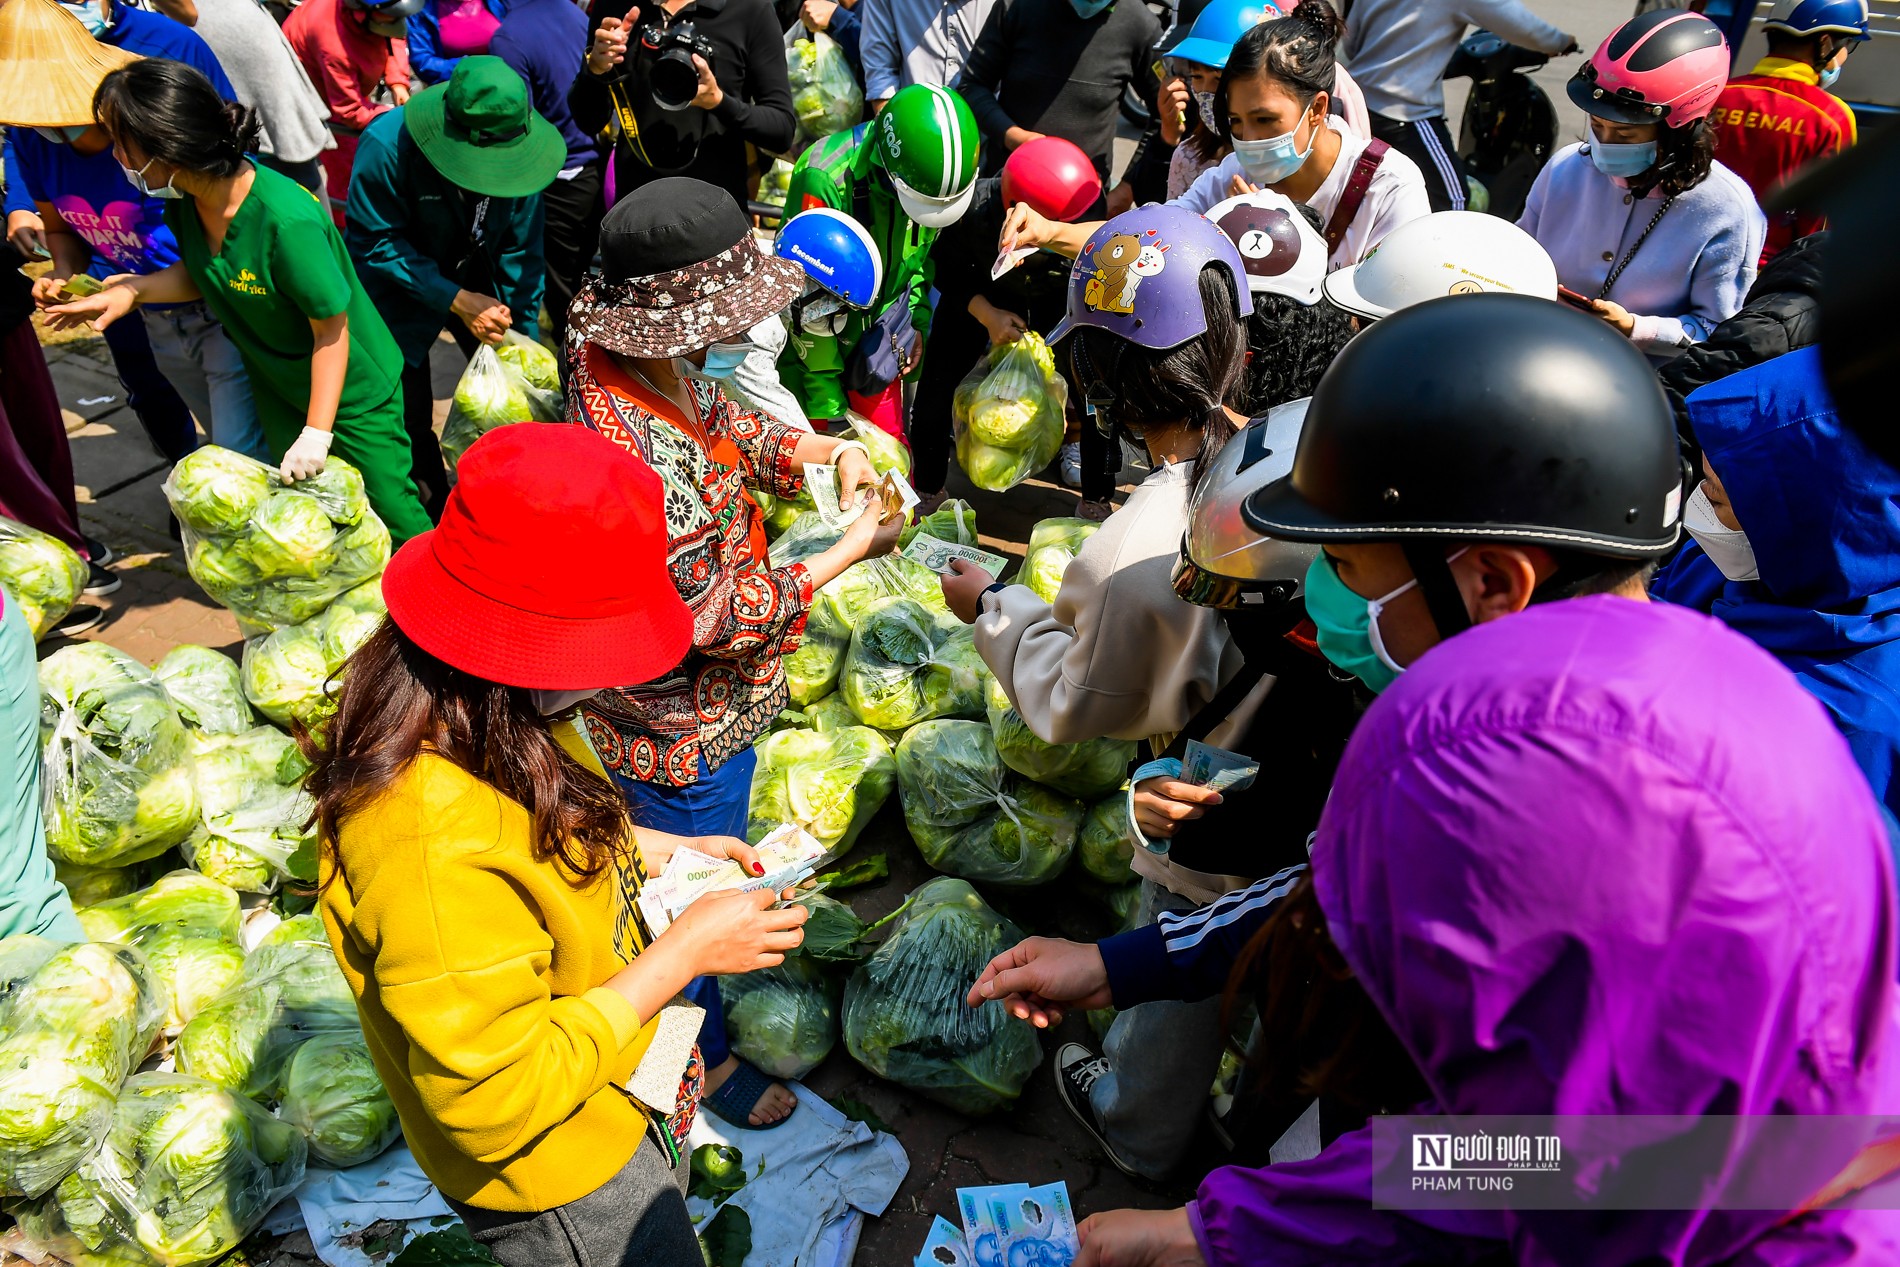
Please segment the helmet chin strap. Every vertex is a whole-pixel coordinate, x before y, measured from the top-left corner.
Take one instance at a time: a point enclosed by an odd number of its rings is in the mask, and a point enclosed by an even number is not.
[[[1461,592],[1445,557],[1441,539],[1403,541],[1402,547],[1441,640],[1448,639],[1470,627],[1472,623]]]

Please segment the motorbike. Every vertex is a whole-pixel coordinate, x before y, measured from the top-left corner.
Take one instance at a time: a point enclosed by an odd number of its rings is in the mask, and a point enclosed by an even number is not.
[[[1527,73],[1548,63],[1546,54],[1510,44],[1490,31],[1478,30],[1464,39],[1445,70],[1444,80],[1469,78],[1472,82],[1460,123],[1458,149],[1471,183],[1469,208],[1514,220],[1520,215],[1534,179],[1555,148],[1558,128],[1556,114],[1548,95]]]

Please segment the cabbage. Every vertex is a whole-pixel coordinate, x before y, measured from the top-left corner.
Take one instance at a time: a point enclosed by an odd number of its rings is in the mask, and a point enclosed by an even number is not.
[[[264,1102],[278,1095],[286,1067],[300,1045],[319,1034],[360,1034],[360,1024],[354,1000],[317,917],[308,913],[284,921],[253,950],[238,981],[200,1010],[178,1035],[173,1048],[178,1070]]]
[[[767,736],[756,745],[757,761],[751,787],[747,836],[755,844],[783,823],[796,823],[826,847],[828,860],[844,855],[891,792],[895,779],[895,764],[889,744],[875,731],[861,725],[822,733],[808,729],[789,729]]]
[[[82,909],[122,896],[133,891],[137,884],[136,868],[90,867],[55,861],[54,868],[56,877],[66,889],[75,908]]]
[[[309,767],[293,740],[273,727],[261,726],[240,735],[202,737],[196,746],[202,820],[182,847],[187,860],[198,870],[242,892],[272,892],[283,878],[314,882],[314,830],[307,825],[314,805],[300,787]]]
[[[1134,849],[1127,795],[1119,792],[1108,796],[1089,807],[1078,838],[1077,858],[1085,872],[1096,879],[1111,885],[1124,885],[1136,879],[1131,863]]]
[[[209,1001],[233,983],[246,963],[238,942],[240,906],[237,894],[220,882],[192,871],[175,871],[143,890],[79,911],[80,924],[94,942],[117,942],[138,947],[151,973],[162,982],[169,1004],[162,1029],[173,1036]]]
[[[1024,584],[1046,603],[1053,604],[1068,566],[1085,541],[1099,529],[1100,523],[1078,518],[1057,517],[1043,520],[1032,528],[1017,583]]]
[[[395,1109],[380,1079],[361,1034],[332,1033],[315,1036],[298,1047],[285,1070],[279,1115],[306,1135],[312,1159],[340,1169],[370,1160],[381,1153],[402,1133]]]
[[[786,62],[800,144],[807,143],[854,127],[863,119],[864,97],[856,75],[841,48],[827,35],[819,33],[786,45]]]
[[[562,392],[559,363],[553,352],[541,344],[524,336],[507,339],[494,349],[498,359],[521,375],[529,386],[547,392]]]
[[[985,707],[984,686],[989,671],[975,648],[972,631],[954,617],[910,598],[894,598],[876,602],[859,616],[839,678],[839,692],[864,724],[888,731],[900,731],[930,718],[980,715]]]
[[[940,871],[978,881],[1018,887],[1041,884],[1060,875],[1073,850],[1085,811],[1081,803],[1017,776],[1002,764],[988,725],[966,721],[934,721],[907,732],[896,753],[900,798],[906,823],[925,861]]]
[[[169,695],[146,668],[130,657],[100,643],[85,643],[61,649],[40,664],[43,814],[49,851],[56,860],[88,866],[122,866],[155,856],[188,836],[198,811],[187,734]]]
[[[326,517],[338,525],[355,526],[370,508],[362,475],[348,463],[331,461],[326,463],[324,470],[297,483],[296,491],[313,499]]]
[[[244,532],[274,489],[269,467],[230,450],[206,444],[177,462],[167,482],[167,496],[183,525],[203,534],[234,534]]]
[[[159,933],[140,945],[153,972],[165,982],[170,1005],[163,1026],[165,1033],[174,1035],[208,1003],[236,981],[244,969],[245,955],[237,944],[213,936]]]
[[[1068,795],[1087,800],[1098,799],[1121,786],[1138,747],[1135,742],[1103,738],[1071,744],[1050,744],[1034,734],[999,684],[991,678],[987,693],[987,715],[998,752],[1004,764],[1018,773]]]
[[[315,576],[335,561],[331,549],[338,535],[317,499],[300,491],[286,489],[273,494],[262,506],[248,533],[239,538],[239,545],[265,577]]]
[[[974,509],[967,502],[959,499],[945,499],[932,514],[916,519],[900,532],[899,549],[908,546],[914,537],[921,534],[946,542],[975,546],[980,544]]]
[[[71,1262],[126,1267],[199,1267],[232,1252],[302,1179],[308,1150],[299,1130],[213,1085],[177,1074],[145,1073],[128,1080],[112,1113],[105,1144],[61,1183],[52,1195],[19,1212],[21,1227],[30,1239]]]
[[[78,599],[90,574],[87,562],[74,550],[59,539],[10,519],[0,518],[0,585],[24,614],[34,639],[38,640],[69,612]]]
[[[864,941],[871,928],[846,904],[814,890],[799,893],[795,901],[809,912],[808,921],[802,926],[803,940],[788,956],[827,962],[856,963],[871,951]]]
[[[19,933],[0,939],[0,1016],[4,1016],[12,997],[61,947],[62,943],[31,933]]]
[[[828,1055],[838,1038],[838,988],[812,961],[794,956],[778,966],[718,978],[726,1029],[733,1050],[772,1078],[793,1079],[805,1077]]]
[[[799,646],[784,662],[793,703],[803,707],[835,691],[855,627],[867,609],[880,600],[893,597],[908,597],[937,613],[948,616],[938,576],[916,563],[893,555],[855,563],[816,593]]]
[[[993,957],[1023,939],[1017,927],[988,907],[967,883],[939,877],[913,891],[889,938],[851,975],[844,998],[843,1035],[850,1055],[870,1071],[919,1092],[956,1111],[976,1116],[1012,1105],[1041,1060],[1041,1048],[1029,1023],[1008,1016],[999,1000],[970,1009],[964,1001],[970,986]]]
[[[160,660],[153,673],[173,700],[185,725],[207,732],[232,733],[250,729],[256,720],[243,693],[238,664],[226,655],[206,647],[186,644],[175,647]]]
[[[311,726],[334,711],[334,701],[327,692],[330,667],[323,648],[319,631],[304,623],[282,627],[269,634],[246,642],[242,664],[243,692],[258,711],[279,724],[287,726],[296,721]]]
[[[908,479],[913,469],[912,456],[906,443],[898,437],[882,429],[860,414],[848,412],[846,418],[851,437],[864,444],[873,469],[881,475],[894,469]]]
[[[1002,492],[1047,465],[1058,453],[1065,431],[1066,385],[1054,369],[1053,354],[1040,336],[1032,332],[992,350],[953,395],[953,420],[958,461],[977,487]]]
[[[856,727],[861,724],[840,695],[834,694],[826,696],[808,707],[803,714],[805,727],[821,733],[833,731],[848,727]]]
[[[496,427],[521,422],[557,422],[562,418],[562,404],[558,364],[551,353],[519,333],[511,330],[503,344],[478,347],[454,389],[452,405],[441,436],[441,444],[452,473],[464,452],[480,437]]]

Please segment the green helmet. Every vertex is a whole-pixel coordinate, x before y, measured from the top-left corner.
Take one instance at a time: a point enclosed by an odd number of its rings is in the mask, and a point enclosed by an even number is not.
[[[957,222],[972,201],[978,162],[979,132],[972,112],[960,96],[942,87],[914,84],[899,90],[870,124],[871,158],[887,172],[902,208],[913,221],[927,228],[942,228]]]

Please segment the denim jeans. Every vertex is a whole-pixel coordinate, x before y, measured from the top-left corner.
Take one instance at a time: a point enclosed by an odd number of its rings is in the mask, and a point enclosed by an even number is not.
[[[212,443],[269,462],[273,460],[260,426],[240,352],[202,301],[141,309],[156,364],[212,438]]]

